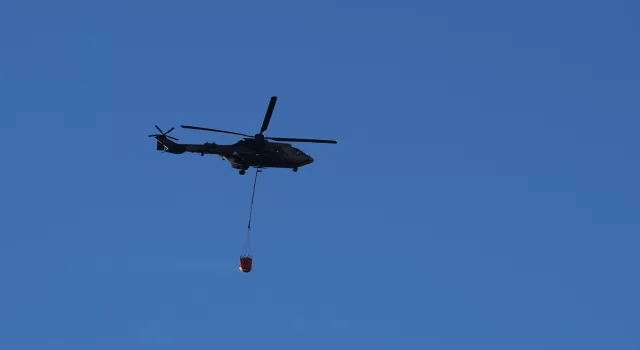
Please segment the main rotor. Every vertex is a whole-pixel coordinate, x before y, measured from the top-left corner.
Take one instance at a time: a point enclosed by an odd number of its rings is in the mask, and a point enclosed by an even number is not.
[[[254,140],[261,145],[265,145],[267,139],[268,140],[286,142],[301,142],[320,143],[337,144],[338,141],[330,140],[299,138],[270,137],[266,137],[263,133],[267,130],[277,100],[277,96],[270,97],[270,99],[260,131],[260,132],[254,135],[253,136],[241,133],[216,129],[185,125],[180,125],[183,128],[208,131],[228,134],[246,137]]]

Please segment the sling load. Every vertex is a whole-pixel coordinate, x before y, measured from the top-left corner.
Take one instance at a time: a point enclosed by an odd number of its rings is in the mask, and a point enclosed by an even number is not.
[[[253,263],[251,248],[251,226],[252,212],[254,201],[258,173],[262,171],[260,169],[256,169],[254,180],[250,209],[248,224],[248,228],[246,240],[243,246],[239,261],[239,270],[244,273],[249,273],[252,269],[252,261]]]

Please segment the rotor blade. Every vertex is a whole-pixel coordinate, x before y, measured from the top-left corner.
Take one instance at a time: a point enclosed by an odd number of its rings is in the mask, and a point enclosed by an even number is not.
[[[173,126],[172,128],[162,134],[167,134],[171,132],[171,131],[175,129]]]
[[[215,129],[199,127],[195,126],[181,125],[182,128],[192,129],[199,130],[209,131],[223,133],[230,134],[247,137],[253,137],[253,136],[240,133],[233,132]]]
[[[148,135],[148,137],[152,137],[161,136],[160,134],[155,134],[151,135]]]
[[[276,102],[277,98],[277,96],[273,96],[270,100],[261,129],[260,134],[267,130]]]
[[[173,139],[173,140],[177,141],[180,139],[171,136],[165,135],[167,138]]]
[[[270,137],[266,137],[264,138],[276,141],[291,142],[301,142],[320,143],[337,144],[337,141],[331,140],[312,139],[294,138],[290,138]]]
[[[156,125],[155,126],[155,127],[162,135],[163,131]]]

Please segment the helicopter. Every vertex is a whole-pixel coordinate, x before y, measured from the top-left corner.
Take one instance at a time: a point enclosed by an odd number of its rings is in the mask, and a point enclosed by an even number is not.
[[[161,133],[149,135],[157,140],[156,150],[174,154],[182,154],[186,152],[195,153],[216,155],[229,162],[232,168],[238,169],[240,175],[244,175],[249,168],[253,167],[259,170],[266,168],[280,168],[291,169],[296,173],[300,167],[308,165],[314,162],[313,158],[300,149],[287,142],[305,142],[314,143],[337,144],[336,140],[272,137],[266,137],[263,133],[267,130],[278,96],[271,96],[259,134],[253,136],[236,132],[186,125],[181,125],[182,128],[215,132],[243,136],[243,138],[236,143],[225,145],[209,142],[201,144],[183,144],[177,143],[171,140],[178,141],[178,138],[167,135],[176,128],[173,127],[164,133],[156,124],[155,128]]]

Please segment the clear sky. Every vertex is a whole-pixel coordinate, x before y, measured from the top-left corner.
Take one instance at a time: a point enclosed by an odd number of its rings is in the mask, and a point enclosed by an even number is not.
[[[0,115],[2,136],[0,192],[0,348],[10,350],[347,349],[559,349],[640,349],[639,210],[639,3],[635,1],[117,1],[4,1],[0,2]],[[253,225],[254,272],[240,274],[236,266],[246,233],[253,172],[243,176],[215,156],[164,154],[155,150],[154,123],[184,142],[234,143],[237,137],[178,128],[182,123],[256,134],[271,95],[279,97],[267,136],[337,139],[338,145],[296,144],[316,159],[298,172],[268,169],[259,178]]]

